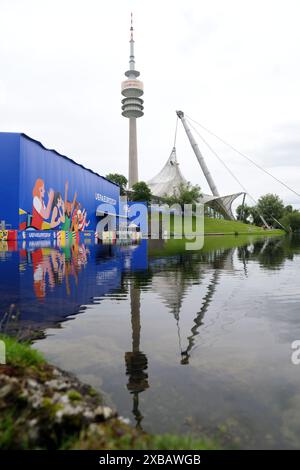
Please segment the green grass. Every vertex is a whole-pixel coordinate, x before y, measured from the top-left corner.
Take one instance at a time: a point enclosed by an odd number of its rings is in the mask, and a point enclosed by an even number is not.
[[[272,230],[265,230],[261,227],[249,224],[244,223],[239,221],[233,221],[229,220],[217,219],[206,217],[204,219],[204,228],[205,234],[215,233],[234,234],[236,233],[241,234],[276,234],[284,234],[283,230],[276,229]]]
[[[79,450],[99,450],[103,449],[116,450],[209,450],[207,449],[215,450],[221,448],[216,440],[212,440],[205,437],[196,437],[188,435],[177,435],[169,434],[153,435],[131,428],[127,425],[115,419],[107,423],[103,423],[91,431],[83,432],[78,440],[70,441],[64,448]]]
[[[74,390],[70,390],[68,393],[68,395],[69,399],[73,402],[80,401],[82,400],[82,396],[78,391]]]
[[[161,435],[156,435],[150,436],[150,438],[145,449],[170,450],[216,450],[220,448],[217,443],[211,440],[207,439],[201,439],[190,436],[181,436],[169,434],[163,434]],[[143,449],[142,445],[139,449]]]
[[[265,230],[261,227],[255,225],[247,224],[239,221],[235,221],[221,219],[217,219],[209,217],[204,217],[204,235],[215,234],[256,234],[260,235],[271,234],[282,234],[286,232],[280,229]],[[173,233],[174,231],[174,225],[179,224],[179,227],[181,227],[181,216],[171,215],[170,218],[170,232]],[[149,215],[149,219],[155,220],[158,222],[161,215],[154,213]],[[193,230],[196,231],[195,217],[193,217]],[[176,233],[176,227],[175,230]]]
[[[6,361],[8,365],[16,366],[25,367],[37,366],[45,363],[45,360],[40,352],[30,347],[30,344],[27,342],[22,343],[17,341],[13,338],[6,336],[0,335],[0,340],[4,341],[6,350]]]
[[[0,450],[9,449],[14,438],[14,426],[16,418],[15,414],[10,410],[5,410],[2,414],[0,422]]]

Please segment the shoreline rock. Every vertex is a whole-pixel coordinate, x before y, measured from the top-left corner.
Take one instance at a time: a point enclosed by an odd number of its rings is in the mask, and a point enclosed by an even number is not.
[[[100,395],[90,386],[82,383],[73,375],[48,364],[43,364],[38,367],[0,366],[0,405],[1,421],[7,421],[7,431],[10,426],[10,421],[13,421],[13,429],[11,433],[10,443],[5,443],[11,448],[59,448],[68,437],[76,438],[92,424],[96,425],[117,417],[117,412],[104,404]]]

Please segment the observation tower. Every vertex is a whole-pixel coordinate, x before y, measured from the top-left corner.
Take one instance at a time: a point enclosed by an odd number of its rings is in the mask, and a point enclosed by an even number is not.
[[[122,116],[129,118],[129,160],[128,183],[129,190],[138,180],[138,164],[137,141],[137,136],[136,119],[144,115],[143,99],[141,97],[143,94],[143,82],[137,79],[140,75],[139,71],[135,70],[134,42],[133,35],[133,25],[132,12],[131,15],[130,44],[129,70],[125,71],[126,80],[122,82],[121,88],[121,92],[124,97],[122,100]]]

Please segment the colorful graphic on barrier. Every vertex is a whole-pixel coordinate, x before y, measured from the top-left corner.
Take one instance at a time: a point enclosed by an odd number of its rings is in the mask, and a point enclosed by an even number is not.
[[[0,240],[3,241],[7,241],[8,239],[8,231],[6,230],[0,230]]]
[[[54,191],[51,187],[48,191],[46,203],[45,196],[46,192],[44,180],[39,177],[35,182],[32,192],[33,199],[32,204],[32,214],[21,208],[19,210],[19,215],[22,219],[19,226],[19,230],[48,230],[52,229],[61,230],[65,232],[71,231],[72,232],[84,231],[89,226],[90,222],[88,219],[86,209],[82,208],[81,204],[77,199],[77,192],[75,192],[72,202],[68,200],[68,181],[66,181],[65,186],[64,199],[59,191]]]

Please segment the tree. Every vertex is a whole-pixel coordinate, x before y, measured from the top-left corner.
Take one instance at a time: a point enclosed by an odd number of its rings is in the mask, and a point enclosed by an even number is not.
[[[241,221],[245,223],[248,223],[248,219],[251,214],[251,207],[245,204],[243,205],[239,205],[236,210],[237,216],[237,220]]]
[[[292,205],[288,205],[286,206],[285,206],[284,210],[285,214],[289,214],[293,212],[294,209],[293,209]]]
[[[106,178],[109,180],[120,186],[120,194],[123,195],[125,194],[128,181],[126,177],[120,174],[116,173],[111,173],[106,176]]]
[[[183,208],[184,204],[194,204],[200,201],[201,195],[201,188],[197,185],[194,186],[189,182],[185,183],[182,183],[174,190],[172,195],[164,198],[169,205],[178,204]]]
[[[250,222],[251,223],[258,226],[262,226],[263,224],[263,222],[260,216],[260,214],[257,208],[257,206],[253,206],[249,208],[250,210],[249,220]]]
[[[130,197],[132,201],[150,202],[152,197],[152,194],[150,189],[146,183],[142,181],[136,183],[132,186],[132,190],[131,195]]]
[[[285,214],[283,218],[279,221],[284,227],[288,228],[293,232],[300,231],[300,212],[297,210],[293,210],[293,212],[289,212]]]
[[[275,222],[274,219],[278,220],[283,217],[284,213],[284,206],[283,202],[278,195],[274,194],[267,194],[259,198],[256,208],[258,213],[259,213],[265,218],[266,222],[270,225],[274,225]]]

